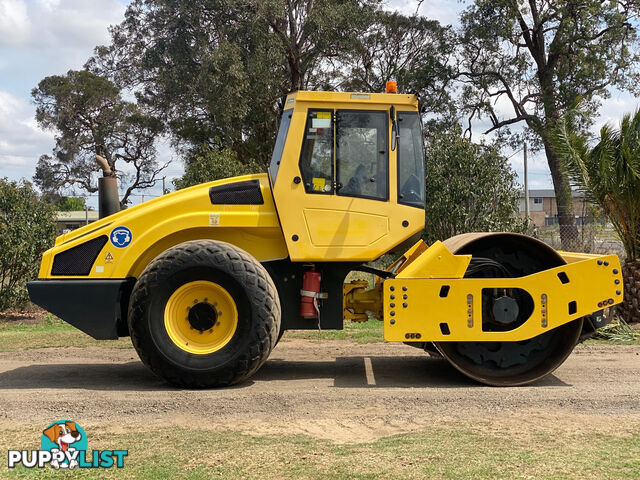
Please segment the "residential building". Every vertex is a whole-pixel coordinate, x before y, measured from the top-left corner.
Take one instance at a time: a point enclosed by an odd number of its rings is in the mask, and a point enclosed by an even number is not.
[[[99,212],[95,210],[81,210],[79,211],[57,211],[55,215],[56,217],[56,231],[57,235],[60,235],[76,229],[87,224],[94,222],[99,219]]]
[[[530,218],[532,226],[539,227],[558,224],[558,213],[555,193],[553,189],[529,189],[529,198]],[[592,216],[593,205],[585,200],[583,192],[576,191],[572,191],[573,201],[572,203],[574,216],[578,225],[589,222]],[[525,213],[525,200],[523,194],[520,199],[520,214],[524,219]]]

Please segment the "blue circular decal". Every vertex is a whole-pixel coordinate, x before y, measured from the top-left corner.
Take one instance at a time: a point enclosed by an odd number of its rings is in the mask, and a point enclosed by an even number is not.
[[[130,230],[126,227],[120,226],[113,229],[110,235],[110,240],[113,245],[118,248],[123,248],[127,246],[131,243],[132,239],[132,234]]]

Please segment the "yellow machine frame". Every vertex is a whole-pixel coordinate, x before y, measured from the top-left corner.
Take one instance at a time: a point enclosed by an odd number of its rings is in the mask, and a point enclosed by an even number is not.
[[[77,279],[77,276],[51,275],[54,256],[102,235],[110,235],[113,229],[123,225],[132,232],[132,243],[125,248],[118,248],[108,241],[98,255],[90,273],[84,278],[99,279],[138,277],[151,260],[172,246],[191,240],[204,239],[215,239],[234,244],[247,251],[260,261],[286,258],[288,254],[271,192],[269,180],[266,173],[239,177],[206,183],[172,193],[132,207],[57,238],[54,247],[43,254],[39,275],[39,279]],[[249,180],[259,180],[264,203],[259,205],[212,205],[209,199],[209,188]]]
[[[260,262],[288,259],[298,265],[308,262],[365,262],[374,260],[424,229],[424,209],[398,203],[397,149],[388,151],[388,199],[384,201],[350,196],[309,194],[300,182],[299,158],[309,109],[383,111],[388,113],[391,105],[399,112],[418,112],[418,103],[415,95],[312,92],[296,92],[286,98],[283,115],[292,115],[276,178],[261,174],[225,179],[184,189],[130,208],[57,238],[54,247],[43,254],[39,280],[78,280],[78,275],[51,275],[55,256],[102,235],[110,235],[114,228],[124,226],[132,232],[132,242],[125,248],[116,248],[109,240],[97,256],[89,274],[81,277],[88,280],[136,279],[151,261],[172,246],[191,240],[212,239],[228,242],[247,251]],[[419,241],[391,268],[396,278],[380,279],[373,288],[362,282],[345,284],[343,294],[343,318],[363,322],[371,314],[384,321],[385,338],[390,341],[490,341],[494,340],[517,341],[531,337],[602,308],[622,302],[621,285],[614,285],[613,280],[621,281],[619,260],[615,256],[599,257],[570,253],[562,253],[569,265],[521,278],[505,279],[462,279],[472,256],[455,255],[439,241],[429,247]],[[480,317],[481,289],[526,289],[535,301],[535,309],[530,320],[515,330],[503,332],[483,332]],[[249,205],[211,205],[209,189],[244,181],[258,181],[263,203]],[[559,283],[557,275],[561,270],[572,280],[567,284]],[[405,289],[410,301],[390,298]],[[451,289],[444,299],[438,293],[445,282]],[[567,304],[576,301],[576,312],[569,313]],[[441,323],[448,324],[449,334],[443,334]],[[388,133],[391,138],[391,121]]]
[[[170,247],[194,239],[214,239],[228,242],[243,248],[260,261],[288,258],[295,262],[316,261],[371,261],[424,229],[424,210],[397,203],[397,150],[389,152],[389,199],[385,201],[336,195],[315,195],[305,193],[303,185],[294,183],[294,178],[301,175],[298,164],[308,108],[388,111],[390,105],[396,106],[398,112],[417,112],[418,106],[416,95],[335,93],[329,92],[296,92],[287,97],[284,115],[293,115],[283,152],[280,168],[272,188],[268,174],[260,174],[229,178],[199,185],[172,193],[125,210],[57,238],[54,247],[43,254],[39,275],[40,279],[78,278],[77,276],[51,275],[51,269],[55,255],[101,235],[109,234],[114,227],[125,226],[132,232],[133,241],[126,249],[116,248],[109,242],[104,246],[87,278],[100,279],[138,277],[151,260]],[[245,180],[259,180],[264,203],[260,205],[212,205],[207,194],[211,187],[234,184]]]
[[[520,278],[502,278],[498,279],[449,277],[443,276],[420,278],[399,274],[396,278],[384,280],[384,336],[387,341],[409,341],[413,340],[440,341],[519,341],[531,338],[606,307],[619,303],[622,299],[620,264],[617,255],[595,256],[586,259]],[[482,291],[488,289],[507,291],[513,289],[524,289],[533,299],[534,309],[529,318],[520,327],[507,331],[484,331],[482,321]],[[448,261],[453,273],[458,267],[458,260],[452,254]],[[423,271],[432,272],[428,264]]]
[[[284,100],[283,116],[269,173],[224,179],[181,190],[125,210],[57,238],[54,247],[43,254],[38,280],[28,283],[31,300],[97,339],[111,339],[130,334],[141,358],[159,375],[181,386],[223,386],[243,379],[259,369],[285,329],[342,328],[344,319],[361,322],[374,317],[383,322],[385,340],[405,342],[442,356],[466,375],[491,385],[518,385],[536,380],[558,367],[580,339],[606,323],[599,311],[623,301],[621,267],[616,255],[600,256],[557,252],[534,238],[513,234],[464,234],[430,246],[414,240],[424,228],[425,214],[420,178],[424,158],[416,95],[361,93],[295,92]],[[384,272],[365,264],[408,244],[415,244]],[[398,167],[400,121],[406,121],[404,134],[412,139]],[[343,285],[346,275],[355,269],[375,276],[375,282],[357,280]],[[359,173],[371,159],[374,166],[366,177]],[[386,170],[386,193],[382,195],[381,172]],[[303,144],[319,148],[316,159]],[[354,111],[376,113],[356,116]],[[345,144],[337,139],[345,131]],[[303,184],[302,162],[307,177]],[[369,132],[355,131],[365,125]]]

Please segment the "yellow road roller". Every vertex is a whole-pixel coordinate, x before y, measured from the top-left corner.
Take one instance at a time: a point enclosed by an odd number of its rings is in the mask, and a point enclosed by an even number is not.
[[[444,358],[464,374],[487,385],[508,386],[530,383],[550,373],[564,361],[576,344],[607,322],[601,311],[623,301],[620,261],[615,255],[600,256],[560,252],[531,237],[509,233],[477,233],[460,235],[428,246],[419,239],[425,223],[424,149],[418,98],[408,94],[297,91],[286,98],[268,173],[219,180],[178,191],[107,216],[56,239],[55,246],[43,255],[38,279],[27,284],[32,301],[98,340],[129,336],[141,359],[153,372],[172,384],[190,388],[227,386],[247,379],[262,366],[284,331],[296,329],[342,329],[345,321],[382,321],[386,341],[403,342]],[[392,251],[400,256],[388,269],[376,269],[369,263]],[[352,271],[367,272],[375,281],[344,281]]]

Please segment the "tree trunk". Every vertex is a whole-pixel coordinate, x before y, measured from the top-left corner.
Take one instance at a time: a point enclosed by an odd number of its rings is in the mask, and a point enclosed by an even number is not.
[[[572,206],[572,195],[569,180],[565,169],[562,164],[561,158],[555,153],[551,144],[548,140],[543,139],[546,156],[551,173],[556,197],[561,242],[563,250],[572,251],[579,249],[579,237]]]
[[[288,60],[290,71],[291,88],[291,92],[301,90],[302,88],[302,75],[300,69],[300,62],[295,52],[290,52],[289,55]]]
[[[568,176],[562,159],[554,149],[552,142],[554,128],[560,115],[556,106],[557,90],[554,84],[553,70],[546,63],[544,43],[544,34],[538,39],[543,43],[536,54],[532,53],[540,66],[538,72],[541,89],[541,97],[545,119],[544,124],[538,132],[542,139],[555,191],[559,226],[562,249],[566,251],[574,251],[578,249],[579,237],[572,206],[572,194]]]
[[[640,260],[627,260],[622,267],[624,287],[624,302],[616,307],[617,312],[625,322],[630,323],[640,322]]]

